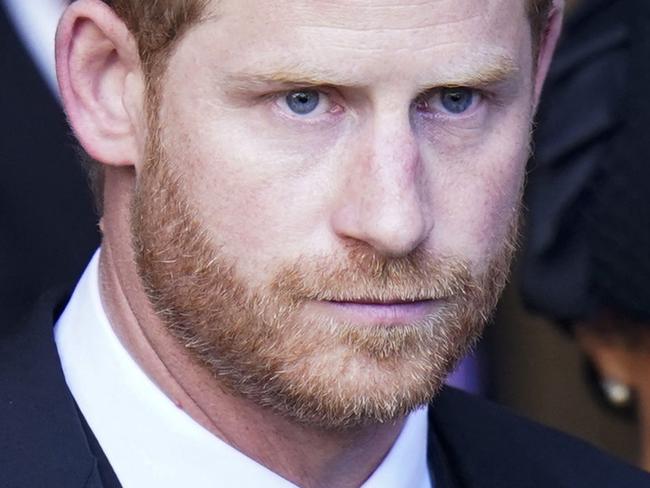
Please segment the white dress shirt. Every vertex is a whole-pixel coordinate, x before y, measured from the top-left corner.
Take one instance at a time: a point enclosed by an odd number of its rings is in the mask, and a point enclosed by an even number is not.
[[[291,488],[295,485],[238,451],[205,429],[172,402],[140,368],[122,345],[112,329],[102,305],[98,285],[98,251],[91,261],[78,284],[68,305],[55,327],[55,339],[66,381],[80,409],[106,455],[118,478],[125,488],[134,487],[176,488],[186,486],[195,488],[210,487],[239,487]],[[396,442],[380,466],[364,484],[362,488],[432,488],[432,483],[427,465],[427,409],[421,409],[411,414]]]
[[[67,0],[3,0],[9,17],[44,79],[45,79],[53,93],[58,94],[58,87],[56,79],[54,50],[56,29],[60,18],[67,4]]]

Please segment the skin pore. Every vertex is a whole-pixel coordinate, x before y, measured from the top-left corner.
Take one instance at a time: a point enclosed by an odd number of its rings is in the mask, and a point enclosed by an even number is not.
[[[364,1],[223,1],[211,3],[205,19],[185,34],[172,54],[157,93],[157,111],[146,105],[146,88],[131,35],[110,9],[97,0],[78,0],[66,13],[60,27],[57,54],[63,99],[76,135],[90,155],[106,164],[103,239],[100,267],[102,299],[113,328],[128,351],[168,397],[209,431],[299,486],[359,486],[380,463],[399,434],[407,412],[432,398],[446,373],[477,336],[503,283],[518,211],[532,115],[557,34],[560,14],[554,16],[534,73],[530,35],[523,2],[508,0],[443,0],[427,3],[392,0],[372,5]],[[217,362],[231,353],[228,364]]]

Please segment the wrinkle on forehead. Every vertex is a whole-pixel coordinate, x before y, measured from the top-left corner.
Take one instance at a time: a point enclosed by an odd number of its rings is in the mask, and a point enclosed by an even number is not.
[[[218,4],[219,17],[234,20],[240,33],[245,32],[247,37],[260,37],[272,41],[316,42],[321,41],[331,48],[357,49],[364,52],[389,48],[418,51],[451,42],[462,32],[471,32],[473,36],[493,40],[516,29],[527,26],[524,4],[525,0],[389,0],[381,2],[364,0],[240,0],[220,0]],[[513,23],[513,18],[521,20]]]
[[[289,24],[357,31],[372,30],[418,30],[444,25],[462,24],[468,21],[497,16],[506,17],[507,13],[519,10],[523,20],[525,16],[524,0],[428,0],[424,1],[394,0],[379,2],[372,0],[272,0],[219,0],[217,10],[226,15],[244,16],[251,21],[256,17],[268,25],[273,19],[281,20],[282,24]]]
[[[219,0],[217,11],[200,27],[202,40],[193,45],[195,59],[214,60],[213,72],[220,77],[241,77],[250,85],[259,82],[276,82],[354,86],[410,80],[417,88],[440,84],[481,86],[500,79],[516,79],[526,70],[530,36],[523,0],[385,0],[380,3],[373,0]]]

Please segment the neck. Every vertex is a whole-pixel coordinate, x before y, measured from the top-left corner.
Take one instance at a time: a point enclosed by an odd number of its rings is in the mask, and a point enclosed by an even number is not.
[[[112,204],[106,208],[102,223],[104,238],[100,260],[100,287],[102,300],[112,327],[122,343],[143,370],[174,403],[210,432],[251,458],[297,485],[308,487],[333,486],[360,486],[379,465],[395,441],[403,426],[404,418],[392,423],[365,426],[345,431],[329,431],[295,423],[222,388],[213,375],[189,356],[186,351],[166,330],[149,304],[136,271],[130,241],[123,236],[129,236],[127,185],[131,184],[127,175],[106,175],[115,179],[108,187],[116,190],[105,199]]]

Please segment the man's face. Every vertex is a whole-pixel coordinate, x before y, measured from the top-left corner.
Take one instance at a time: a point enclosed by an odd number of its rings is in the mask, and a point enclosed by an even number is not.
[[[134,237],[139,270],[156,311],[167,325],[228,389],[294,419],[334,429],[395,418],[430,400],[448,371],[478,335],[504,282],[517,217],[533,107],[531,43],[523,0],[441,0],[423,3],[411,1],[226,0],[214,3],[215,15],[189,31],[172,55],[160,91],[160,107],[144,164],[140,165],[133,211]]]

